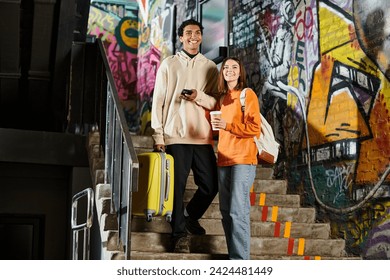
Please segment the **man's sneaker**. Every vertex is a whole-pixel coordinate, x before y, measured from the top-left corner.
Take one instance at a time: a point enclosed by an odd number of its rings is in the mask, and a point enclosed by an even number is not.
[[[189,237],[185,236],[181,237],[180,237],[173,239],[173,253],[190,253],[190,242]]]
[[[189,217],[187,217],[185,218],[186,222],[185,227],[187,232],[194,235],[205,235],[206,232],[204,228],[199,224],[198,220],[194,220]]]

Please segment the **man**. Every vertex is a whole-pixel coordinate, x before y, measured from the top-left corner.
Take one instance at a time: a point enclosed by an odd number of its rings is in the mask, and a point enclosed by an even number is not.
[[[172,155],[174,159],[174,204],[171,225],[172,230],[173,252],[184,253],[189,252],[189,240],[187,234],[204,235],[205,231],[198,222],[218,192],[218,187],[216,163],[216,159],[212,144],[212,132],[208,117],[208,111],[214,108],[216,101],[210,94],[217,92],[217,86],[218,70],[215,63],[208,59],[199,52],[199,47],[202,41],[203,27],[199,22],[192,19],[183,22],[178,29],[178,35],[183,46],[182,51],[163,60],[157,72],[152,105],[152,116],[151,124],[154,131],[153,137],[155,151],[163,150]],[[188,176],[192,168],[195,182],[198,188],[191,200],[185,208],[183,200]],[[183,93],[183,89],[189,90]]]

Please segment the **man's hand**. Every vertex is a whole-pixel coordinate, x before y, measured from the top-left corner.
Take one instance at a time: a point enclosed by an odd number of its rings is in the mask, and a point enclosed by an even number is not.
[[[188,101],[194,101],[197,96],[197,90],[195,89],[191,89],[191,94],[181,94],[180,98],[185,100]]]
[[[153,150],[155,152],[165,152],[165,145],[157,144],[158,145],[154,145]]]

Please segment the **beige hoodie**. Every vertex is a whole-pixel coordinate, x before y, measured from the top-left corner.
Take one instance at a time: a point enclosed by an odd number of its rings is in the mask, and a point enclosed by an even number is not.
[[[152,104],[151,121],[151,125],[154,130],[153,137],[155,144],[165,145],[176,144],[208,144],[212,143],[212,134],[208,112],[214,108],[216,103],[216,99],[206,93],[217,93],[217,88],[218,70],[215,63],[199,53],[192,59],[182,51],[174,55],[170,56],[163,60],[157,72]],[[197,96],[195,101],[187,101],[179,98],[183,89],[197,89]]]

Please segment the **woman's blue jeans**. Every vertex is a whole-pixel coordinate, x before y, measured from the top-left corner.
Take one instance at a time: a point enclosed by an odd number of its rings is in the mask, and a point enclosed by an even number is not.
[[[250,259],[250,237],[251,233],[250,228],[250,197],[249,195],[250,189],[254,181],[256,170],[256,165],[248,165],[241,164],[225,167],[218,167],[219,195],[220,210],[222,215],[222,222],[225,234],[229,256],[229,259]]]

